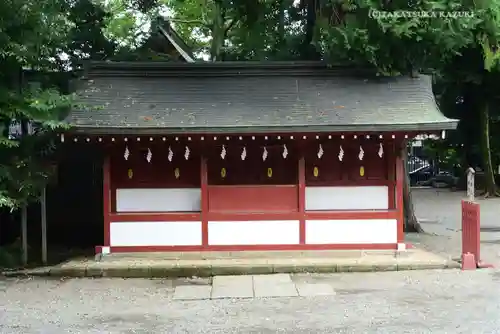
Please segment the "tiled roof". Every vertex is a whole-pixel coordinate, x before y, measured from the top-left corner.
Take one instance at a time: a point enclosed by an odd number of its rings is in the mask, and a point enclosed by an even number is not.
[[[95,110],[73,110],[67,120],[82,132],[121,133],[127,132],[150,133],[267,132],[313,131],[322,132],[351,131],[432,131],[456,128],[457,121],[446,118],[438,109],[432,90],[431,78],[423,75],[416,78],[404,77],[381,78],[365,71],[340,68],[331,68],[319,63],[193,63],[189,64],[167,63],[118,63],[107,62],[93,64],[79,93],[80,101],[90,107],[99,107]]]

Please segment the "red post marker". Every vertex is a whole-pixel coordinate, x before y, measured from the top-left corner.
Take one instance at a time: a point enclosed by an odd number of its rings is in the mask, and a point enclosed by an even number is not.
[[[462,270],[476,270],[477,268],[476,260],[474,254],[467,252],[469,253],[462,254]]]

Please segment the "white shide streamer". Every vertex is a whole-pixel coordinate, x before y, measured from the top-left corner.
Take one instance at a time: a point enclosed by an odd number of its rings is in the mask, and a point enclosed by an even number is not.
[[[364,151],[361,145],[360,147],[360,151],[358,155],[358,157],[360,161],[363,160],[364,156]]]
[[[168,157],[167,157],[170,163],[173,159],[173,152],[170,146],[169,145],[168,152]]]
[[[128,148],[128,146],[125,147],[124,155],[124,159],[127,160],[128,160],[129,156],[130,156],[130,152]]]
[[[288,150],[286,144],[284,144],[283,147],[283,151],[282,155],[284,159],[286,159],[288,155]]]
[[[222,145],[221,155],[220,153],[221,159],[223,159],[224,160],[226,156],[226,152],[227,154],[226,150],[225,145]]]
[[[379,147],[378,154],[380,158],[382,158],[384,153],[383,146],[381,142],[379,145]]]
[[[320,143],[317,155],[318,159],[321,159],[322,155],[323,157],[324,151],[321,144]]]

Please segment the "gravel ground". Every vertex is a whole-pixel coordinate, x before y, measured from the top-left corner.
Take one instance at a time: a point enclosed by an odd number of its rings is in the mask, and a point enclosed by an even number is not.
[[[444,271],[418,271],[375,273],[357,273],[322,275],[303,274],[292,277],[296,281],[333,285],[336,296],[305,298],[235,299],[183,301],[172,301],[173,287],[179,284],[166,280],[81,279],[61,280],[28,279],[0,281],[0,333],[48,333],[52,334],[65,333],[500,333],[500,272],[488,270],[465,272],[448,270]]]
[[[464,192],[452,192],[447,189],[413,189],[412,191],[416,215],[424,229],[428,233],[420,234],[406,234],[406,240],[418,247],[432,252],[448,258],[459,258],[461,253],[461,200],[466,197]],[[492,264],[500,268],[500,221],[498,218],[500,215],[500,198],[483,199],[479,198],[476,200],[480,204],[481,226],[481,259],[485,262]]]
[[[171,299],[176,286],[190,284],[210,284],[210,280],[201,280],[81,279],[58,280],[52,279],[0,279],[0,334],[16,333],[20,334],[43,333],[51,334],[68,333],[306,333],[475,333],[500,333],[500,271],[482,270],[466,272],[447,270],[314,275],[304,274],[292,276],[294,281],[331,285],[336,292],[334,296],[314,297],[233,299],[177,301]],[[452,258],[460,255],[460,200],[463,194],[432,190],[419,190],[414,192],[417,217],[425,219],[424,228],[434,234],[408,235],[408,240],[426,249]],[[482,226],[499,227],[500,199],[481,201]],[[483,258],[500,266],[500,238],[490,232],[482,248]]]
[[[415,211],[418,219],[424,221],[424,225],[431,232],[443,235],[452,235],[461,229],[461,200],[466,198],[465,192],[456,192],[445,189],[417,189],[412,190]],[[497,217],[500,215],[500,198],[493,198],[485,199],[478,197],[475,201],[480,204],[481,214],[481,227],[500,227],[500,222]]]

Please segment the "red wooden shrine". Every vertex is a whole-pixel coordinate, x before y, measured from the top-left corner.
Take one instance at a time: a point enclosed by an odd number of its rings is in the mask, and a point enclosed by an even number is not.
[[[437,110],[429,80],[408,78],[390,81],[375,79],[365,86],[366,78],[326,76],[324,65],[301,64],[251,65],[245,63],[165,65],[107,63],[95,65],[87,87],[81,94],[84,102],[105,106],[90,116],[86,111],[74,111],[68,120],[75,128],[60,137],[68,145],[76,141],[100,142],[105,156],[103,181],[105,237],[97,252],[199,251],[354,249],[401,249],[404,245],[403,222],[403,160],[400,152],[408,140],[420,133],[436,133],[456,127],[456,121],[447,119]],[[341,105],[328,96],[349,96]],[[410,92],[419,96],[403,96],[401,92]],[[424,86],[424,93],[413,89]]]

